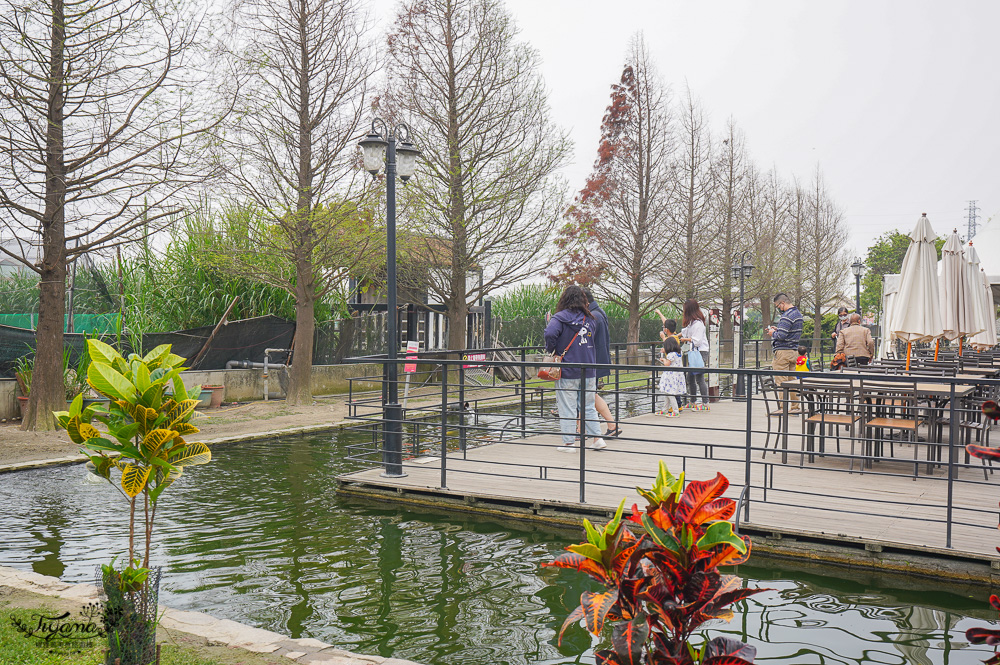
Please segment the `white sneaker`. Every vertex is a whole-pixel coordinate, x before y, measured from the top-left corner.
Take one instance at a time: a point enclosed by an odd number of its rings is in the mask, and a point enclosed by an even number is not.
[[[560,452],[569,453],[573,453],[577,451],[577,448],[575,447],[559,446],[556,450]]]
[[[606,444],[603,438],[597,438],[594,443],[587,447],[593,450],[600,450],[606,448]]]

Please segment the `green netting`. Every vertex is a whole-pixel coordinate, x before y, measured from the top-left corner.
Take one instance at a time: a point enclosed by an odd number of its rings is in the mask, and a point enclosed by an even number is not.
[[[87,333],[110,334],[116,331],[119,316],[116,312],[108,314],[78,314],[74,316],[74,333]],[[31,330],[36,328],[39,316],[35,313],[22,314],[0,313],[0,325]],[[65,319],[64,331],[68,331],[68,315]]]

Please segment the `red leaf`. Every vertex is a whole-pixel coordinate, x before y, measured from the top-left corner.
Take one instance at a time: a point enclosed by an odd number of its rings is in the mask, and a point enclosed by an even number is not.
[[[581,595],[581,606],[587,630],[596,636],[599,636],[603,628],[606,616],[618,599],[618,590],[613,590],[601,593],[585,592]]]
[[[970,444],[966,446],[966,448],[969,454],[974,457],[982,459],[991,459],[1000,460],[1000,448],[992,448]]]
[[[1000,630],[989,629],[980,627],[975,627],[966,630],[966,639],[972,644],[980,644],[984,643],[988,645],[995,645],[1000,644]]]
[[[763,588],[749,588],[745,589],[740,589],[719,594],[712,600],[712,606],[717,609],[721,609],[755,594],[768,590]]]
[[[595,660],[596,665],[624,665],[623,661],[619,659],[614,650],[606,649],[594,652]]]
[[[594,560],[574,552],[564,552],[559,555],[551,562],[542,563],[541,567],[552,567],[563,568],[582,572],[594,579],[606,585],[610,585],[612,582],[605,569],[601,564]]]
[[[703,654],[703,658],[715,658],[723,656],[731,656],[743,659],[752,663],[756,655],[756,648],[733,638],[722,636],[718,636],[709,641],[706,645]]]
[[[730,566],[739,565],[746,562],[749,559],[751,551],[751,542],[749,536],[743,535],[741,538],[745,545],[745,552],[741,553],[735,548],[729,545],[721,545],[710,550],[711,554],[707,563],[707,567]]]
[[[747,660],[734,656],[720,656],[707,659],[702,661],[702,665],[753,665],[753,660]]]
[[[564,622],[559,632],[557,644],[561,646],[561,641],[564,633],[568,627],[583,618],[583,609],[579,605],[567,618]]]
[[[719,472],[714,479],[707,481],[692,481],[685,489],[681,497],[677,515],[677,519],[697,526],[708,519],[708,513],[702,515],[701,510],[723,494],[729,486],[728,479]]]
[[[612,638],[612,643],[619,658],[626,665],[641,665],[643,648],[649,635],[649,628],[644,615],[632,621],[619,623],[614,626]]]

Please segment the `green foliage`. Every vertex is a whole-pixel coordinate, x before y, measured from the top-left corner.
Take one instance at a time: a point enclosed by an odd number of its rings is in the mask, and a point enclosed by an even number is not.
[[[184,437],[199,431],[190,421],[199,400],[190,398],[180,376],[184,359],[170,352],[170,345],[161,345],[142,357],[132,353],[126,360],[111,346],[95,339],[87,341],[91,362],[88,369],[88,383],[93,390],[111,400],[110,411],[99,405],[82,406],[82,394],[75,397],[68,411],[54,413],[58,423],[89,459],[88,470],[115,486],[130,504],[130,519],[128,561],[133,561],[135,534],[134,515],[138,496],[143,496],[145,553],[141,565],[148,567],[149,551],[157,500],[163,491],[181,476],[184,466],[204,464],[210,461],[212,455],[205,443],[188,443]],[[104,424],[106,431],[97,430],[94,421]],[[167,386],[173,386],[173,395],[166,394]]]
[[[818,336],[825,340],[830,339],[836,327],[839,318],[836,313],[827,313],[822,316],[820,333]],[[814,332],[814,321],[811,314],[804,314],[803,331],[802,337],[806,339],[815,337]]]
[[[882,277],[887,274],[899,274],[905,255],[910,243],[909,235],[898,230],[883,233],[868,249],[865,261],[865,272],[862,277],[861,305],[864,312],[878,311],[881,305],[882,287]],[[939,260],[946,238],[938,238],[935,243]]]
[[[544,317],[546,313],[554,312],[561,292],[559,288],[555,286],[540,284],[523,284],[506,292],[494,299],[492,307],[492,314],[506,321],[519,318]]]

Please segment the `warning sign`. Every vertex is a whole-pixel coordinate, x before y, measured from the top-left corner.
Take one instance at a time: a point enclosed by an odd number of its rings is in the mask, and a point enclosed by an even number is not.
[[[486,357],[486,353],[470,353],[463,355],[463,360],[473,363],[477,361],[485,361]],[[465,364],[462,366],[466,369],[473,368],[478,368],[481,366],[477,364]]]
[[[419,350],[419,341],[408,341],[406,348],[406,359],[418,359],[416,354]],[[404,373],[414,373],[418,370],[415,362],[404,364]]]

